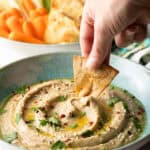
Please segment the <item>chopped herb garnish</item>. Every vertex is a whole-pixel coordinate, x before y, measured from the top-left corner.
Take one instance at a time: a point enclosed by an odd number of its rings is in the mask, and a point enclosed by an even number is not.
[[[86,112],[80,112],[79,117],[81,118],[85,116],[86,114]]]
[[[125,94],[126,93],[128,96],[132,97],[133,95],[126,90],[123,90]]]
[[[42,126],[46,126],[49,122],[46,120],[40,120],[40,125]]]
[[[69,116],[73,118],[77,117],[77,113],[74,111],[72,113],[71,111],[69,115],[71,115]]]
[[[142,103],[138,100],[135,100],[135,101],[138,106],[139,107],[143,107]]]
[[[134,118],[133,123],[134,121],[134,124],[137,129],[141,129],[142,128],[140,122],[138,118]]]
[[[31,108],[34,112],[39,111],[39,107],[33,107]]]
[[[9,143],[10,143],[16,139],[17,139],[18,135],[17,136],[17,132],[13,132],[9,134],[3,136],[3,140]]]
[[[98,124],[98,128],[101,129],[103,126],[102,122],[99,122]]]
[[[67,100],[68,96],[67,95],[65,96],[59,96],[58,101],[62,102]]]
[[[124,103],[123,105],[126,111],[129,112],[129,110],[128,105]]]
[[[35,121],[33,120],[24,121],[28,124],[31,124]]]
[[[82,132],[82,137],[89,137],[93,135],[94,134],[93,131],[90,130],[86,130],[83,134]]]
[[[44,0],[42,1],[43,3],[44,8],[46,8],[49,13],[51,6],[51,0]]]
[[[66,147],[65,143],[59,140],[60,141],[58,141],[52,145],[51,149],[54,150],[64,150]]]
[[[73,129],[77,128],[78,126],[78,124],[76,122],[74,125],[73,123],[70,127]]]
[[[31,109],[35,112],[41,111],[45,113],[46,113],[46,112],[45,108],[41,107],[32,107]]]
[[[32,107],[31,109],[36,112],[40,110],[41,111],[45,110],[41,107]]]
[[[56,112],[55,111],[53,115],[55,118],[59,118],[59,114]]]
[[[120,101],[120,98],[116,97],[113,97],[109,99],[108,104],[110,107],[113,107],[116,103]]]
[[[108,117],[104,111],[103,112],[102,110],[101,115],[103,122],[103,124],[109,121]]]
[[[16,117],[15,120],[16,124],[19,124],[20,118],[21,120],[21,115],[18,113],[16,113]]]
[[[115,86],[111,85],[110,87],[110,91],[111,90],[115,89]]]
[[[33,120],[24,121],[28,124],[30,124],[34,122],[34,120]]]
[[[25,94],[27,87],[28,86],[24,85],[23,86],[17,89],[16,92],[18,94]]]
[[[36,128],[35,128],[38,133],[40,133],[40,129]]]
[[[53,126],[61,126],[61,120],[60,122],[59,118],[54,117],[50,117],[49,120],[49,124]]]
[[[0,108],[0,115],[1,115],[7,112],[8,111],[2,108]]]

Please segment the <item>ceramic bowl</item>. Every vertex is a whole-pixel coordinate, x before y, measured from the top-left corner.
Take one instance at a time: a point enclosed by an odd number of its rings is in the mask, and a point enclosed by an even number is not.
[[[22,42],[15,41],[0,37],[0,45],[1,49],[0,50],[0,65],[5,65],[14,61],[17,60],[29,57],[30,56],[36,56],[34,55],[49,53],[54,52],[60,50],[58,51],[63,51],[68,50],[68,51],[80,49],[79,47],[79,43],[78,42],[74,43],[58,44],[34,44]]]
[[[60,78],[73,78],[72,58],[74,54],[80,54],[76,51],[63,51],[65,52],[53,53],[45,55],[36,56],[13,63],[1,69],[0,70],[0,99],[1,101],[7,96],[11,93],[11,91],[16,89],[16,88],[26,84],[26,85],[38,82],[42,80],[46,80]],[[139,138],[135,141],[127,145],[120,148],[119,149],[133,150],[137,149],[147,142],[150,138],[150,82],[150,74],[146,69],[139,65],[122,58],[111,55],[111,65],[118,69],[120,72],[118,76],[114,79],[113,84],[129,91],[141,101],[145,107],[147,120],[146,125],[143,132]],[[21,150],[16,147],[6,143],[0,140],[0,149],[7,150]]]

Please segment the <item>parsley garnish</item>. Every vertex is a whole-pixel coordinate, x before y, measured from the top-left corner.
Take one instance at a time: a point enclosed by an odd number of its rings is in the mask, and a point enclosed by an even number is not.
[[[55,118],[59,118],[59,114],[56,112],[55,111],[53,115]]]
[[[133,121],[135,126],[137,129],[141,129],[142,128],[140,123],[139,119],[135,117]]]
[[[41,111],[45,113],[46,113],[46,112],[45,108],[41,107],[32,107],[32,109],[31,107],[32,111],[36,112]]]
[[[70,113],[70,117],[74,118],[77,117],[77,113],[78,112],[74,111]]]
[[[61,122],[58,118],[54,117],[50,117],[49,120],[40,120],[40,125],[42,126],[46,126],[48,124],[54,128],[59,127],[61,126]]]
[[[84,117],[86,114],[86,112],[80,112],[79,115],[80,118]]]
[[[9,143],[10,143],[16,139],[17,139],[18,135],[17,136],[17,132],[13,132],[9,134],[3,136],[3,140]]]
[[[31,109],[35,112],[39,111],[40,109],[41,111],[41,107],[32,107]]]
[[[78,124],[76,122],[74,125],[73,123],[70,127],[73,129],[77,128],[78,126]]]
[[[115,86],[114,85],[110,85],[110,90],[116,89],[115,88]]]
[[[60,122],[59,118],[54,117],[50,117],[49,120],[49,124],[52,126],[61,126],[61,120]]]
[[[54,150],[64,150],[66,147],[65,143],[59,140],[60,141],[55,142],[52,146],[51,149]]]
[[[8,111],[2,108],[0,108],[0,115],[1,115],[7,112]]]
[[[83,134],[82,132],[82,137],[89,137],[93,135],[94,134],[93,131],[90,130],[86,130]]]
[[[26,122],[26,123],[30,125],[31,124],[35,121],[33,120],[29,120],[24,122]]]
[[[40,120],[40,125],[42,126],[46,126],[49,122],[46,120]]]
[[[59,96],[58,101],[62,102],[67,100],[68,96],[67,95],[65,96]]]
[[[129,109],[127,104],[123,103],[124,108],[128,113],[129,111]]]
[[[113,107],[116,103],[120,101],[120,98],[116,97],[113,97],[109,99],[108,104],[110,107]]]
[[[40,133],[40,129],[36,128],[35,128],[38,133]]]
[[[18,94],[25,94],[27,86],[25,85],[23,85],[23,86],[17,89],[16,92]]]

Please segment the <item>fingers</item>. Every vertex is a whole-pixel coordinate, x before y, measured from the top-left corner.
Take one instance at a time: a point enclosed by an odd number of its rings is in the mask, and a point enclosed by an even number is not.
[[[112,42],[112,35],[110,34],[108,29],[107,26],[106,26],[100,22],[95,22],[94,29],[94,39],[92,49],[87,62],[87,66],[90,68],[96,69],[100,67],[101,64],[105,62],[106,59],[106,63],[110,62],[107,60],[109,60],[110,50]]]
[[[81,22],[80,35],[80,42],[82,53],[82,54],[84,57],[88,57],[87,66],[89,68],[95,69],[99,68],[102,63],[104,63],[108,64],[109,62],[110,52],[112,40],[110,36],[107,33],[104,26],[102,27],[100,23],[96,23],[94,24],[93,20],[89,14],[88,15],[89,11],[88,12],[84,10],[83,17]],[[97,20],[99,20],[98,18]]]
[[[87,14],[85,14],[85,16],[84,14],[81,22],[80,35],[80,44],[82,52],[82,54],[84,57],[88,57],[89,54],[91,50],[93,42],[94,30],[93,21],[92,23],[90,16],[89,18]]]
[[[110,60],[110,56],[112,44],[111,44],[109,49],[106,55],[104,62],[104,64],[107,64],[108,65]]]
[[[130,44],[134,42],[139,42],[145,39],[143,38],[146,38],[147,32],[147,26],[145,25],[133,24],[135,25],[131,25],[126,28],[126,29],[115,36],[115,41],[117,46],[120,47],[125,47]]]

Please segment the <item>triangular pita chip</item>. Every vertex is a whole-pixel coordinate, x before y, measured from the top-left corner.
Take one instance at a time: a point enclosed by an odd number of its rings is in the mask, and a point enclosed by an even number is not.
[[[97,70],[91,70],[86,67],[86,63],[87,59],[80,56],[74,56],[73,61],[74,74],[75,86],[75,92],[80,96],[90,96],[88,95],[95,97],[99,96],[103,91],[104,89],[108,87],[111,82],[118,73],[118,71],[112,67],[108,65],[104,64]]]

